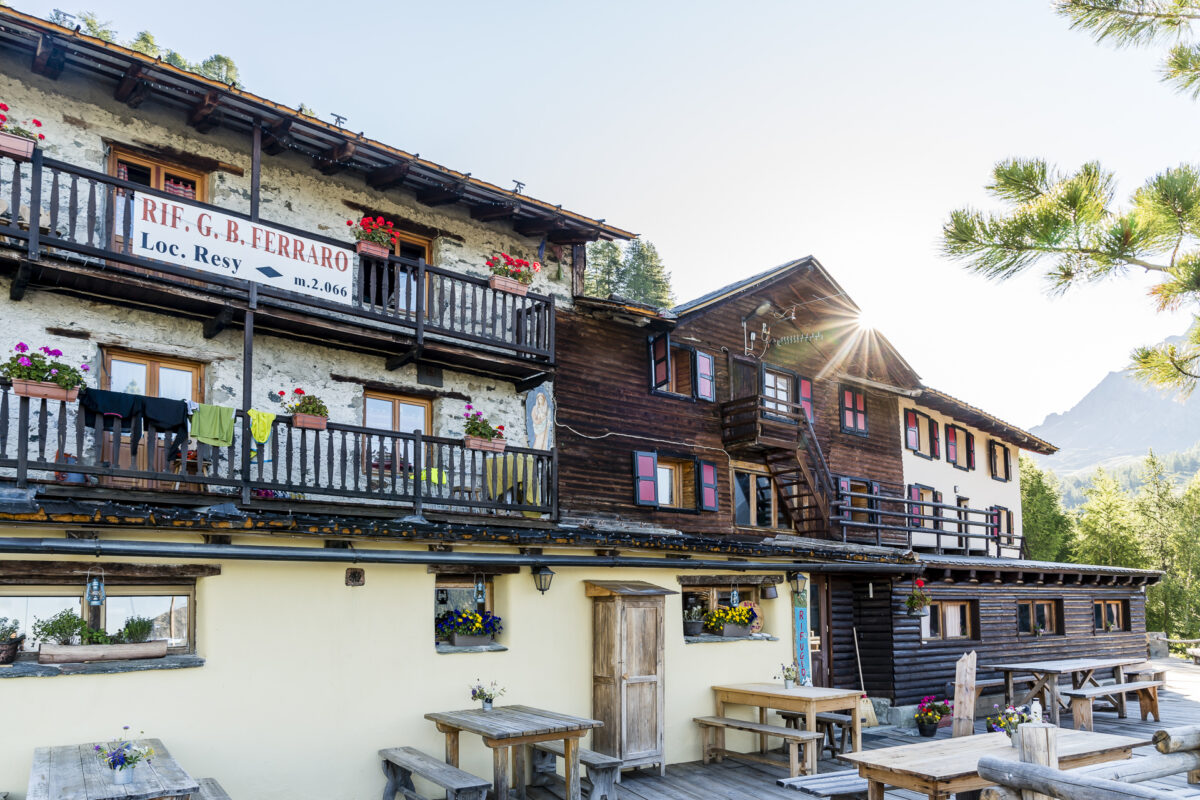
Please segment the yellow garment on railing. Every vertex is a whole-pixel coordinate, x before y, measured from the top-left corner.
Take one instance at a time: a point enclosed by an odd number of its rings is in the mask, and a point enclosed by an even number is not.
[[[434,468],[420,470],[420,482],[429,482],[445,486],[447,480],[445,475],[441,470]]]
[[[542,502],[540,482],[536,472],[536,460],[533,455],[508,453],[501,455],[485,457],[485,478],[489,499],[497,500],[520,483],[524,497],[518,499],[526,505],[538,505]],[[523,515],[530,518],[537,518],[541,516],[538,512],[524,511]]]
[[[276,414],[272,412],[264,412],[256,410],[247,411],[251,421],[251,434],[254,440],[259,443],[266,443],[271,435],[272,427]]]

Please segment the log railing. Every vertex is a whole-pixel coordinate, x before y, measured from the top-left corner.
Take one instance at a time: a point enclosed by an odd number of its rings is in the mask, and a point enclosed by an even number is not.
[[[104,487],[106,498],[119,499],[121,491],[229,495],[231,500],[270,501],[359,502],[406,507],[418,515],[429,508],[481,514],[518,513],[554,515],[556,507],[555,452],[508,446],[503,453],[487,453],[466,448],[461,439],[397,432],[329,422],[325,431],[294,427],[289,416],[276,416],[265,444],[247,436],[251,426],[241,411],[236,413],[233,442],[223,447],[203,444],[157,430],[149,423],[136,444],[130,434],[99,419],[89,427],[78,404],[15,396],[8,385],[0,385],[0,476],[23,488],[35,483],[74,487],[82,497],[93,487]]]
[[[0,237],[20,243],[32,262],[46,255],[93,262],[114,273],[126,272],[176,283],[187,282],[218,295],[241,296],[248,290],[249,281],[234,276],[205,272],[134,254],[134,195],[154,197],[175,205],[215,211],[280,234],[300,236],[331,247],[346,248],[348,243],[284,225],[256,220],[232,210],[191,200],[65,162],[44,158],[40,148],[28,163],[0,156]],[[336,319],[353,318],[400,327],[412,333],[421,347],[427,335],[544,363],[553,363],[555,307],[553,296],[529,292],[525,297],[490,289],[488,280],[393,255],[385,261],[360,256],[354,284],[354,296],[341,302],[261,284],[256,285],[260,304],[302,304],[315,316]]]

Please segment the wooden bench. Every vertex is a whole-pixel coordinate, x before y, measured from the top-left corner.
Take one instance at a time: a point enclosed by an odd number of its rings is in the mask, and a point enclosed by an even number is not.
[[[199,792],[194,796],[195,800],[231,800],[230,796],[216,780],[212,778],[203,778],[198,780],[199,788]]]
[[[1140,681],[1136,682],[1116,683],[1065,690],[1061,694],[1071,699],[1071,710],[1075,729],[1093,731],[1093,702],[1096,697],[1115,696],[1137,691],[1142,720],[1147,720],[1149,715],[1153,715],[1156,722],[1160,721],[1158,699],[1158,689],[1164,685],[1162,681]]]
[[[1192,658],[1194,664],[1200,665],[1200,648],[1188,648],[1185,653]]]
[[[397,792],[412,800],[429,800],[416,792],[411,776],[416,775],[446,790],[447,800],[484,800],[491,783],[411,747],[380,749],[383,771],[388,781],[383,793],[383,800],[394,800]]]
[[[803,793],[833,800],[865,800],[868,795],[868,780],[860,776],[856,770],[843,770],[835,772],[791,778],[778,779],[777,783],[780,787],[795,789]]]
[[[588,800],[617,800],[616,784],[622,764],[620,759],[580,747],[579,752],[580,765],[587,767],[587,778],[592,787],[587,795]],[[531,785],[544,786],[556,779],[562,779],[557,772],[557,758],[564,757],[564,748],[562,740],[552,740],[533,744],[531,754]]]
[[[1002,677],[997,679],[977,680],[975,684],[974,702],[977,706],[987,689],[999,689],[1002,694],[1005,690],[1005,681]],[[1013,683],[1014,687],[1031,686],[1035,683],[1035,679],[1031,677],[1020,678],[1014,677]],[[947,681],[944,687],[946,697],[951,698],[955,693],[955,686],[953,681]]]
[[[826,712],[820,712],[816,714],[817,729],[825,738],[822,749],[830,752],[831,758],[847,751],[849,737],[852,730],[853,719],[851,715]],[[780,711],[779,716],[785,720],[786,727],[800,729],[801,721],[804,717],[803,712],[792,712]],[[835,738],[834,726],[838,726],[840,730],[840,740]]]
[[[1124,668],[1124,676],[1126,680],[1133,681],[1160,681],[1165,683],[1167,669],[1156,665],[1148,661],[1142,663],[1130,666]]]
[[[804,773],[810,775],[816,774],[819,743],[823,737],[822,733],[777,726],[723,717],[698,717],[693,720],[702,727],[703,763],[708,765],[714,756],[719,760],[726,756],[778,765],[777,761],[755,753],[740,753],[727,751],[724,746],[724,729],[732,729],[781,738],[788,744],[789,777],[797,777],[801,772],[800,747],[804,748]]]

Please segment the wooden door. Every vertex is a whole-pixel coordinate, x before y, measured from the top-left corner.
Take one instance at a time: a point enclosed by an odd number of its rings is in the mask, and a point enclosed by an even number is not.
[[[832,654],[833,640],[830,608],[831,598],[829,578],[824,575],[812,574],[809,592],[809,622],[812,640],[812,659],[813,681],[815,686],[832,687]]]
[[[663,666],[664,637],[663,632],[664,600],[660,597],[628,599],[623,602],[622,637],[623,642],[620,675],[622,714],[623,760],[645,762],[661,758],[663,747],[663,717],[664,713]]]

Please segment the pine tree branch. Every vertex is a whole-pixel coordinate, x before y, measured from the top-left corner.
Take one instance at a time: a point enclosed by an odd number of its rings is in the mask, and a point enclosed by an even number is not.
[[[1134,257],[1117,255],[1095,248],[1088,248],[1080,247],[1070,248],[1054,247],[1046,245],[1008,245],[996,243],[977,242],[977,246],[1009,252],[1018,253],[1031,251],[1059,255],[1076,255],[1097,256],[1116,260],[1132,266],[1140,267],[1148,271],[1169,272],[1171,267],[1151,263]]]
[[[1140,9],[1132,9],[1113,3],[1104,3],[1088,2],[1084,0],[1068,0],[1059,4],[1061,14],[1069,14],[1073,12],[1085,14],[1090,13],[1094,14],[1098,17],[1109,15],[1127,18],[1131,21],[1158,20],[1166,22],[1174,22],[1180,20],[1195,20],[1200,21],[1200,11],[1193,13],[1181,11],[1161,11],[1147,10],[1144,6]]]

